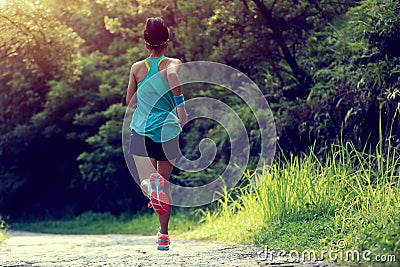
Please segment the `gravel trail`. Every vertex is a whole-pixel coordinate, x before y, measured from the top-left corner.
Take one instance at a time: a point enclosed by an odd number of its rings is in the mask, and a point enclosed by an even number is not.
[[[170,251],[156,251],[155,237],[132,235],[63,235],[45,234],[17,231],[10,231],[8,234],[9,238],[0,246],[0,267],[56,267],[60,266],[77,267],[108,267],[171,266],[199,266],[203,267],[216,266],[244,266],[248,267],[257,266],[329,266],[333,265],[320,262],[314,263],[289,263],[283,258],[269,262],[261,260],[257,253],[260,249],[255,247],[242,245],[234,246],[226,246],[219,244],[199,241],[176,239],[172,239]]]

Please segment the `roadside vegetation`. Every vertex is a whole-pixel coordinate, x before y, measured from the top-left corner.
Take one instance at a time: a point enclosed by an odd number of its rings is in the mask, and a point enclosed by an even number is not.
[[[310,153],[278,160],[268,169],[259,174],[249,172],[244,175],[243,185],[226,194],[216,203],[211,204],[207,209],[202,208],[191,210],[180,208],[175,209],[171,222],[171,235],[185,238],[211,240],[216,242],[250,244],[277,250],[294,251],[312,250],[318,252],[328,249],[336,249],[344,244],[346,249],[355,249],[361,253],[366,250],[371,250],[370,259],[377,255],[395,255],[399,261],[400,245],[400,183],[398,171],[400,156],[393,150],[383,157],[378,148],[374,154],[357,150],[350,142],[340,145],[333,145],[330,153],[321,161],[311,149]],[[99,214],[88,212],[70,221],[48,221],[14,224],[12,228],[33,231],[69,234],[103,234],[108,233],[153,235],[156,231],[158,223],[155,214],[144,213],[136,215],[126,215],[114,216],[108,213]]]
[[[122,214],[117,216],[110,213],[100,213],[86,212],[70,220],[50,220],[25,222],[17,222],[13,223],[11,229],[16,230],[40,232],[59,234],[127,234],[150,235],[156,235],[159,224],[158,218],[154,212],[149,211],[145,211],[135,215],[129,214]],[[189,211],[174,208],[174,216],[171,217],[170,230],[174,233],[180,233],[192,230],[197,226],[197,221]]]
[[[217,209],[202,211],[202,224],[194,230],[184,235],[190,238],[214,239],[265,246],[271,249],[288,251],[295,250],[302,251],[308,249],[319,251],[329,248],[336,249],[344,244],[347,249],[355,249],[360,251],[371,250],[372,256],[384,253],[396,256],[399,262],[400,248],[400,182],[398,169],[400,156],[392,151],[386,157],[378,152],[371,154],[365,151],[356,150],[350,142],[339,146],[334,144],[330,153],[320,161],[313,152],[296,157],[291,157],[277,162],[269,169],[259,176],[249,173],[244,176],[249,180],[246,186],[240,187],[226,195],[219,202]],[[255,186],[254,181],[260,183],[259,187]]]
[[[394,255],[400,260],[400,202],[399,198],[400,150],[400,3],[396,0],[345,0],[341,1],[287,0],[203,0],[140,0],[134,1],[74,0],[11,1],[0,4],[0,187],[0,214],[8,225],[0,218],[0,241],[7,229],[59,233],[119,233],[152,234],[156,231],[157,217],[149,210],[143,210],[147,202],[127,169],[121,145],[122,123],[126,108],[123,103],[131,64],[148,56],[141,37],[146,17],[162,15],[171,32],[168,56],[180,58],[183,62],[198,61],[214,61],[226,64],[243,72],[256,83],[269,103],[276,125],[279,150],[273,165],[262,170],[254,170],[262,145],[260,130],[254,115],[241,99],[220,87],[210,84],[192,85],[182,88],[186,99],[205,96],[220,100],[232,108],[244,123],[249,136],[250,160],[239,186],[208,206],[195,209],[176,208],[171,223],[171,235],[182,237],[265,246],[275,249],[291,250],[336,248],[340,239],[346,241],[346,247]],[[186,186],[205,184],[215,179],[225,168],[230,157],[229,138],[222,126],[209,120],[198,119],[184,127],[181,140],[183,154],[192,159],[200,157],[199,144],[204,137],[215,141],[217,150],[215,162],[203,172],[173,171],[173,182]]]

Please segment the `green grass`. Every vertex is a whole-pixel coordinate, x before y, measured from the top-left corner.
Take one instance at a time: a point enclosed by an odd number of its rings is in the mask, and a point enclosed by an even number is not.
[[[377,254],[394,255],[400,263],[400,186],[398,169],[400,164],[399,154],[391,148],[384,158],[380,148],[373,154],[356,150],[352,144],[348,143],[342,146],[334,145],[330,153],[321,161],[313,152],[275,162],[270,169],[264,169],[261,174],[245,173],[243,185],[224,195],[218,202],[205,208],[195,210],[175,209],[170,221],[171,235],[196,239],[204,239],[227,243],[255,244],[259,246],[288,251],[293,250],[302,251],[306,249],[321,251],[328,248],[336,249],[338,240],[345,240],[347,248],[361,251],[370,250],[372,256]],[[87,233],[97,234],[106,233],[123,233],[153,235],[158,227],[157,215],[147,213],[132,216],[124,215],[117,217],[107,213],[99,214],[88,212],[70,221],[55,221],[13,224],[11,229],[70,234]]]
[[[57,221],[22,222],[18,223],[13,223],[10,228],[12,230],[18,230],[38,232],[60,234],[129,234],[152,235],[156,233],[159,226],[158,217],[153,213],[146,212],[141,214],[132,215],[128,214],[124,214],[119,216],[115,216],[109,213],[100,213],[86,212],[71,220]],[[171,218],[170,223],[170,229],[171,233],[178,233],[192,230],[197,224],[197,219],[192,216],[190,212],[179,209],[174,209],[174,214]]]
[[[395,255],[398,261],[400,260],[400,189],[399,174],[395,172],[400,163],[399,153],[390,150],[384,159],[379,151],[374,154],[368,154],[362,151],[358,151],[348,142],[345,146],[332,146],[332,151],[322,162],[312,153],[275,162],[273,166],[259,176],[249,173],[245,174],[247,186],[238,188],[221,198],[217,209],[203,211],[203,223],[194,231],[184,234],[189,238],[214,239],[253,244],[286,251],[310,249],[319,251],[329,248],[336,249],[338,240],[344,239],[348,249],[371,250],[374,255],[382,253]]]

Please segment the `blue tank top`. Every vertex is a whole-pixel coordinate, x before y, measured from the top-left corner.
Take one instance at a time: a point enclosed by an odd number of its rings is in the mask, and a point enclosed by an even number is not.
[[[175,108],[176,106],[171,89],[167,80],[159,71],[159,65],[165,58],[165,56],[155,58],[147,58],[145,62],[148,72],[146,76],[137,86],[137,107],[132,117],[130,125],[130,129],[141,135],[147,136],[157,143],[165,142],[174,138],[182,131],[180,124],[178,123],[178,119]]]

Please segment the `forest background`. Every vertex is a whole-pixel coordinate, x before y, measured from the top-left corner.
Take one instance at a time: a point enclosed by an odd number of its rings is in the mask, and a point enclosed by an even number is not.
[[[51,0],[29,1],[0,1],[0,214],[7,219],[69,219],[88,211],[118,214],[141,211],[146,202],[133,180],[125,163],[121,143],[122,122],[126,109],[124,102],[130,66],[148,55],[141,36],[147,17],[162,16],[169,27],[171,35],[168,56],[180,58],[183,62],[198,61],[213,61],[226,64],[247,74],[257,84],[268,101],[275,119],[278,138],[277,159],[312,152],[321,160],[332,151],[332,144],[349,142],[357,151],[373,154],[378,150],[380,156],[393,155],[397,160],[400,143],[400,3],[394,0],[296,0],[233,0],[177,0],[171,1],[135,0]],[[174,169],[173,181],[188,186],[210,183],[229,161],[229,137],[221,126],[209,120],[195,120],[184,128],[181,143],[184,155],[193,159],[199,156],[198,144],[202,138],[209,137],[216,143],[218,151],[215,162],[204,172],[190,174]],[[213,97],[226,103],[236,111],[245,124],[249,134],[251,157],[248,169],[253,171],[259,154],[261,142],[256,120],[244,103],[222,88],[209,84],[183,87],[186,99],[202,96]],[[369,162],[371,170],[379,169],[379,159]],[[400,167],[394,165],[393,177],[400,172]]]

